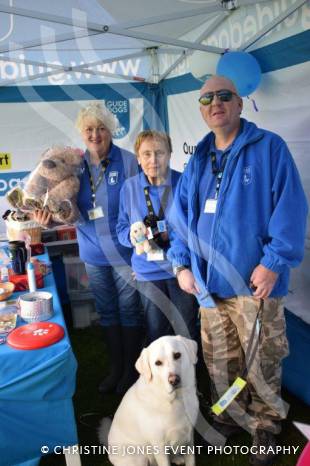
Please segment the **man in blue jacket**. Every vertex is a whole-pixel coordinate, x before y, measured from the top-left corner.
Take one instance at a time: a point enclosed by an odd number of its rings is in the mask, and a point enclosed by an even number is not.
[[[239,395],[216,419],[213,426],[226,436],[233,434],[239,425],[251,432],[253,439],[250,462],[256,465],[273,464],[274,456],[269,446],[276,447],[275,434],[280,433],[280,422],[287,414],[281,398],[281,361],[288,353],[282,298],[288,293],[289,267],[296,267],[303,258],[307,204],[298,173],[291,155],[285,143],[278,135],[262,129],[240,117],[243,103],[231,81],[223,77],[213,76],[202,87],[199,101],[202,117],[212,131],[200,141],[179,182],[175,197],[174,233],[168,255],[182,289],[197,296],[201,307],[201,333],[205,361],[210,374],[212,400],[215,404],[240,375],[248,382]],[[259,329],[259,323],[262,331],[252,331],[253,327]],[[250,367],[251,352],[254,359]],[[259,339],[259,348],[254,347]]]

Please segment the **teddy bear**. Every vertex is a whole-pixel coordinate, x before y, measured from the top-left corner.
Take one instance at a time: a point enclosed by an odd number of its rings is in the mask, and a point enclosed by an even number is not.
[[[80,187],[79,174],[81,169],[82,159],[82,151],[69,147],[61,147],[57,146],[51,148],[44,152],[38,165],[30,175],[23,189],[19,187],[14,188],[8,193],[7,198],[12,206],[22,211],[31,211],[37,209],[47,209],[52,215],[52,221],[59,223],[69,224],[77,221],[79,217],[79,212],[76,203],[76,198]]]
[[[145,253],[149,253],[154,252],[159,249],[154,245],[147,238],[147,228],[142,221],[137,221],[131,225],[130,230],[130,238],[131,242],[135,247],[137,256]]]

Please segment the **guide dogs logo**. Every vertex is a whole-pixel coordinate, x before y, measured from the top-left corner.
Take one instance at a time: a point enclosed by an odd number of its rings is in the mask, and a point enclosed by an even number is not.
[[[118,180],[118,171],[111,171],[109,174],[108,179],[108,183],[109,185],[113,185],[117,184]]]
[[[243,174],[242,181],[243,185],[249,185],[252,181],[252,170],[250,166],[248,166],[243,169]]]
[[[116,130],[113,134],[114,139],[119,139],[123,138],[128,134],[130,126],[130,107],[128,99],[116,99],[114,100],[106,100],[105,103],[107,108],[117,117],[119,124],[118,128]]]

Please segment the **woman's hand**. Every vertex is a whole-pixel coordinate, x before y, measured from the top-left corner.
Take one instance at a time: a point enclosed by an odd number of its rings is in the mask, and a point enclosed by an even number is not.
[[[48,210],[44,209],[42,210],[36,210],[32,212],[32,219],[38,223],[39,224],[46,227],[50,224],[52,219],[52,215]]]

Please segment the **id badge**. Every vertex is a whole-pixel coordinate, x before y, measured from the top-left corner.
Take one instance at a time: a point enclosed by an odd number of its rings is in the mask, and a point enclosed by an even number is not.
[[[90,209],[87,211],[89,220],[95,220],[104,217],[104,215],[103,210],[101,206],[97,206],[92,209]]]
[[[204,213],[212,213],[212,214],[216,212],[217,200],[218,199],[207,199],[205,204]]]
[[[154,236],[153,235],[151,227],[147,227],[146,232],[146,236],[148,240],[154,239],[153,238]]]
[[[164,259],[164,251],[162,249],[158,249],[158,250],[147,253],[147,261],[163,261]]]
[[[166,224],[165,220],[161,220],[157,221],[157,228],[159,233],[163,233],[167,231]]]

